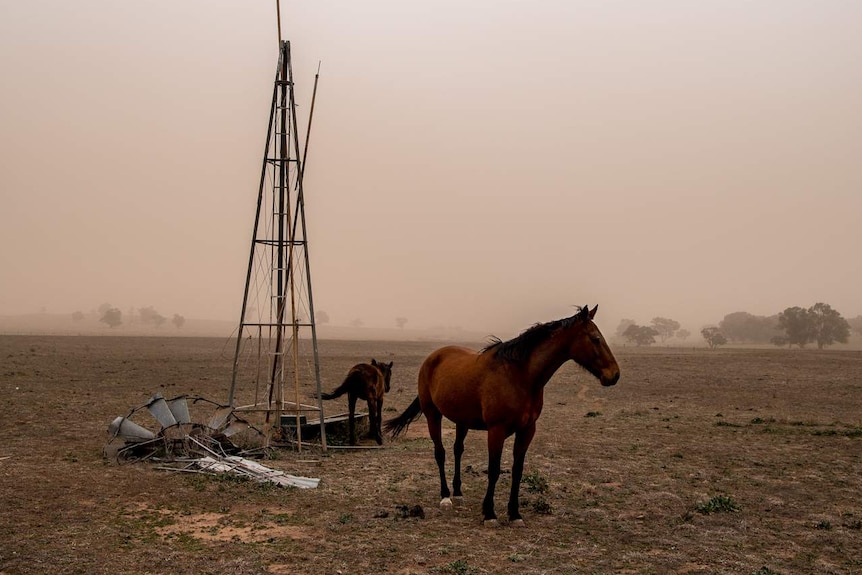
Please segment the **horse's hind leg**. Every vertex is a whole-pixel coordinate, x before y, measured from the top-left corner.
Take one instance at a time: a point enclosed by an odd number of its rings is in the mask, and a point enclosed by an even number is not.
[[[453,494],[454,500],[457,504],[462,500],[463,496],[461,488],[461,461],[464,450],[464,443],[468,430],[468,426],[461,424],[456,424],[456,435],[453,449],[455,461],[455,468],[453,482]]]
[[[452,506],[452,502],[450,498],[450,491],[446,481],[445,470],[445,449],[442,442],[442,416],[435,408],[434,411],[425,413],[427,423],[430,436],[434,445],[434,453],[439,472],[441,486],[440,491],[441,500],[440,505],[444,509]]]

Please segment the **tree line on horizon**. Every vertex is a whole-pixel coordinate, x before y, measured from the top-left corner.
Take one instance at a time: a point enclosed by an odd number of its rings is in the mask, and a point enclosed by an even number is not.
[[[743,344],[771,344],[781,347],[786,346],[803,348],[809,344],[816,344],[819,350],[835,343],[847,343],[852,330],[862,335],[862,315],[847,320],[827,303],[819,302],[808,308],[796,306],[787,308],[780,313],[770,316],[759,316],[744,311],[729,313],[716,325],[705,326],[700,333],[710,349],[732,342]],[[654,344],[657,338],[663,343],[671,337],[684,341],[692,334],[681,327],[679,323],[669,318],[654,317],[648,325],[640,325],[630,319],[621,320],[614,335],[637,346],[648,346]]]
[[[152,326],[158,328],[168,321],[166,317],[162,315],[152,306],[147,306],[138,309],[130,308],[127,318],[131,323],[135,323],[139,322],[144,325]],[[124,320],[123,311],[107,302],[98,307],[99,322],[104,323],[111,329],[123,324]],[[182,327],[185,323],[185,317],[179,314],[174,314],[170,322],[178,329]],[[82,312],[77,311],[72,314],[73,321],[81,321],[86,317]]]

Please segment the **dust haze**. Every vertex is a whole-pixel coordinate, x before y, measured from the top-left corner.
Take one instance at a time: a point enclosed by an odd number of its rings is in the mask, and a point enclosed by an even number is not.
[[[332,324],[394,328],[399,317],[411,328],[445,326],[509,336],[534,323],[570,315],[576,305],[599,304],[598,322],[607,334],[623,317],[644,323],[657,316],[673,318],[693,331],[736,310],[765,315],[822,301],[849,317],[862,313],[859,297],[862,196],[862,66],[862,3],[769,1],[755,3],[697,2],[396,2],[282,2],[284,34],[291,42],[303,136],[315,71],[322,66],[304,185],[315,308],[326,312]],[[70,3],[0,1],[0,127],[0,315],[89,312],[108,302],[122,310],[146,307],[196,320],[238,320],[277,55],[275,2],[208,1],[125,3],[92,0]]]

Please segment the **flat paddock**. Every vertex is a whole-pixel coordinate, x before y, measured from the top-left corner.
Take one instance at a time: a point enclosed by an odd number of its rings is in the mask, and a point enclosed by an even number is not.
[[[317,490],[287,490],[207,476],[171,474],[144,464],[116,466],[102,461],[107,424],[158,391],[167,396],[192,394],[223,401],[231,372],[232,344],[224,339],[0,336],[0,574],[53,573],[262,574],[375,573],[629,573],[748,574],[861,573],[862,563],[862,352],[766,349],[689,350],[613,348],[623,372],[617,387],[605,388],[571,363],[564,366],[549,383],[536,437],[527,456],[522,498],[527,529],[481,527],[486,449],[484,432],[471,432],[465,445],[465,504],[444,515],[437,506],[439,484],[424,419],[415,422],[404,437],[377,450],[335,450],[324,455],[286,451],[268,465],[296,474],[322,478]],[[391,393],[385,397],[384,420],[401,412],[415,396],[415,377],[421,363],[437,342],[320,342],[324,390],[337,385],[349,367],[363,360],[394,361]],[[505,517],[506,473],[498,487],[497,513]],[[735,503],[737,512],[710,511],[709,501]],[[345,412],[346,400],[325,406],[333,413]],[[511,465],[511,438],[503,457],[503,469]],[[453,426],[445,428],[450,465]],[[424,520],[406,512],[418,504],[424,509]]]

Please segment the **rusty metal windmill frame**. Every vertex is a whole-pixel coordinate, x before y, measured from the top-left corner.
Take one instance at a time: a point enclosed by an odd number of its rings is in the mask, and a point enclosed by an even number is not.
[[[236,344],[228,403],[239,411],[263,413],[269,441],[283,437],[286,429],[295,430],[295,437],[290,437],[299,450],[303,446],[302,429],[317,416],[320,421],[319,437],[322,449],[326,448],[317,335],[314,312],[304,201],[303,174],[304,157],[300,157],[300,150],[290,43],[280,40],[278,65],[275,79],[244,293]],[[300,333],[310,331],[310,349],[300,350]],[[287,386],[293,381],[293,400],[287,398]],[[303,397],[316,399],[316,404],[302,401]],[[311,122],[310,115],[306,143],[306,152]]]

